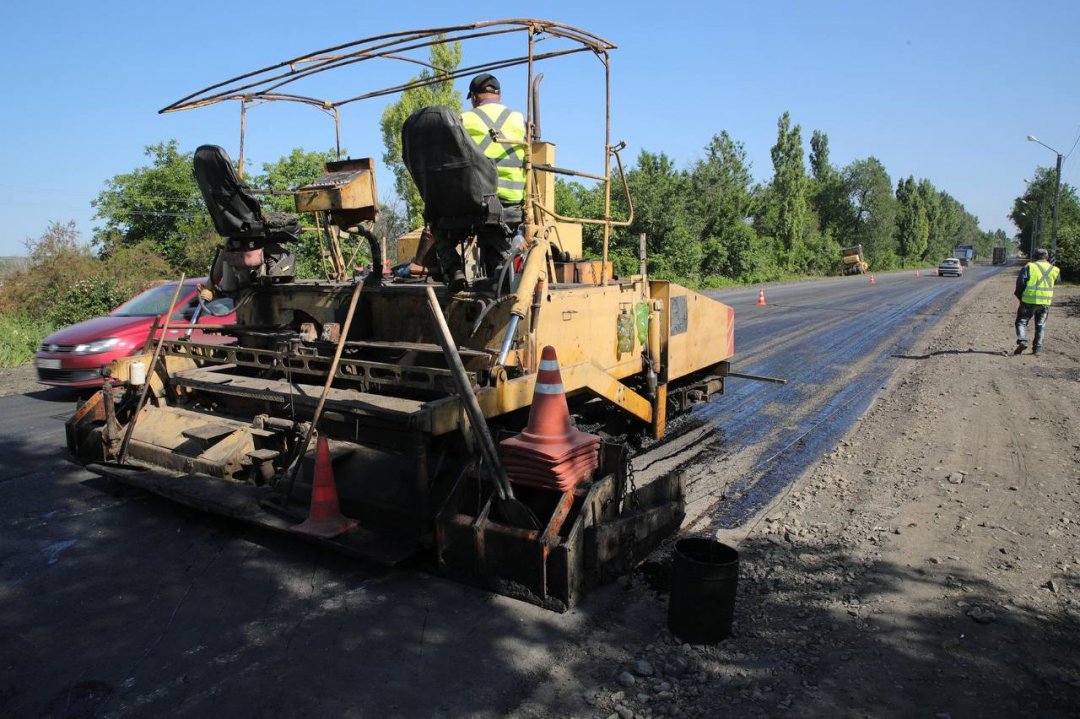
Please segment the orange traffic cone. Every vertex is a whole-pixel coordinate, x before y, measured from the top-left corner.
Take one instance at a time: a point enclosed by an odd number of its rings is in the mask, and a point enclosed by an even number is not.
[[[325,436],[320,436],[317,443],[309,517],[303,523],[289,528],[290,531],[328,539],[350,532],[358,527],[357,522],[343,516],[340,510],[332,468],[328,442]]]
[[[872,285],[876,284],[875,279],[873,274],[871,274],[869,280],[869,284]]]
[[[521,433],[500,442],[500,451],[510,480],[519,483],[567,491],[581,481],[586,480],[598,466],[600,437],[577,430],[571,422],[556,353],[553,347],[545,346],[542,353],[527,426]]]
[[[766,302],[763,289],[759,289],[759,293],[757,302],[757,306],[766,306]]]

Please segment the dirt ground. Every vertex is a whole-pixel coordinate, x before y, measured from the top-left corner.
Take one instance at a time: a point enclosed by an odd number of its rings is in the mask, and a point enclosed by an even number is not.
[[[840,443],[753,524],[718,537],[741,551],[741,567],[733,638],[712,646],[680,644],[659,622],[668,594],[651,587],[647,573],[638,573],[622,607],[593,617],[591,630],[566,646],[563,658],[524,692],[527,698],[503,712],[518,717],[795,716],[865,717],[1080,716],[1080,429],[1075,413],[1080,404],[1080,287],[1057,288],[1043,355],[1014,355],[1012,273],[1006,272],[978,284],[911,354],[896,358],[898,370],[875,402]],[[31,367],[0,371],[0,395],[38,390]]]
[[[568,657],[562,683],[519,709],[522,716],[549,716],[552,692],[569,695],[582,684],[581,704],[566,703],[566,715],[608,717],[693,716],[931,716],[942,719],[977,716],[1080,716],[1080,450],[1080,302],[1080,287],[1058,287],[1042,356],[1014,355],[1012,271],[980,283],[921,343],[921,350],[898,358],[899,370],[847,437],[752,526],[719,536],[740,550],[741,568],[735,618],[736,636],[714,646],[683,645],[648,619],[667,603],[659,591],[598,631]]]
[[[0,368],[0,396],[7,396],[15,394],[25,394],[46,389],[46,385],[38,384],[36,371],[32,363],[12,368]]]

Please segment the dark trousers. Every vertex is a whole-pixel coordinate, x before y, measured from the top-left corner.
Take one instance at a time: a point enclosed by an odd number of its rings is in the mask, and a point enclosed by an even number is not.
[[[436,254],[439,265],[446,282],[457,276],[463,276],[463,264],[459,249],[463,241],[468,237],[467,233],[460,231],[438,231],[434,233]],[[485,226],[477,233],[476,238],[479,245],[486,276],[490,278],[494,276],[497,267],[502,261],[510,247],[510,238],[500,226]]]
[[[1028,323],[1034,316],[1035,330],[1033,349],[1041,348],[1043,341],[1046,320],[1049,313],[1050,306],[1020,302],[1015,320],[1016,334],[1018,343],[1027,343],[1026,332]]]
[[[513,232],[523,220],[521,205],[505,205],[502,209],[502,224],[492,224],[482,225],[476,233],[476,237],[487,278],[494,278],[498,266],[505,258],[509,251]],[[434,235],[436,256],[445,281],[450,282],[456,277],[463,277],[463,264],[459,249],[470,233],[466,230],[435,230]]]

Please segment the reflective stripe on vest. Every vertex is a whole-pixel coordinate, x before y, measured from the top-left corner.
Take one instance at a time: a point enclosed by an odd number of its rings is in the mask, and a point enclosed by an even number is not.
[[[1027,264],[1028,280],[1022,294],[1021,301],[1028,304],[1047,305],[1052,304],[1053,289],[1060,270],[1044,260]]]
[[[526,182],[524,166],[525,154],[525,128],[523,115],[497,103],[486,103],[463,113],[461,117],[465,129],[487,157],[493,160],[497,168],[498,180],[497,195],[505,203],[519,203],[523,201]]]

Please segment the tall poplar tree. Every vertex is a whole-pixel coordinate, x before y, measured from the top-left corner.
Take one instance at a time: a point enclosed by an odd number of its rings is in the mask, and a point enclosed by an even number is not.
[[[927,244],[923,251],[921,259],[925,261],[937,261],[941,257],[939,249],[945,243],[940,239],[943,235],[942,222],[942,216],[943,212],[939,193],[930,181],[924,178],[919,181],[917,188],[921,204],[927,217]]]
[[[402,155],[401,129],[406,119],[415,111],[424,107],[436,105],[446,106],[459,113],[462,107],[462,95],[455,89],[451,75],[460,64],[462,57],[460,43],[431,45],[429,63],[435,70],[426,69],[409,82],[437,78],[435,82],[411,88],[402,92],[399,99],[385,107],[380,122],[384,146],[383,161],[394,175],[396,194],[405,201],[405,212],[410,227],[418,227],[422,225],[423,202],[403,162]]]
[[[829,161],[829,137],[821,130],[815,130],[812,135],[810,156],[811,176],[809,198],[811,207],[817,216],[818,228],[822,234],[829,236],[842,245],[850,244],[850,235],[853,223],[852,208],[840,173]]]
[[[772,148],[771,152],[774,169],[774,178],[772,184],[777,213],[775,236],[782,244],[786,255],[785,264],[788,270],[797,270],[803,237],[807,229],[808,213],[807,194],[808,184],[803,161],[803,149],[800,125],[791,126],[790,114],[786,111],[777,122],[777,142]]]
[[[725,130],[714,136],[706,148],[706,157],[696,162],[690,173],[691,203],[694,212],[702,221],[701,240],[703,257],[701,271],[704,276],[724,276],[736,278],[745,274],[751,245],[745,220],[749,213],[751,201],[750,188],[752,179],[743,144],[733,140]]]
[[[898,207],[897,216],[897,246],[902,265],[911,259],[920,259],[926,250],[929,233],[929,223],[918,187],[913,177],[909,176],[898,183],[896,193]]]

